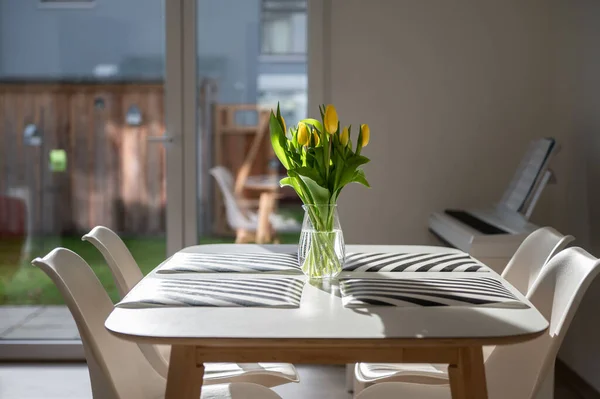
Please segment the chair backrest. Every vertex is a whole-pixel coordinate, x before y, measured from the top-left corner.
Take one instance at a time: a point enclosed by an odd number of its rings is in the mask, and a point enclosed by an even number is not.
[[[553,367],[559,348],[583,296],[595,277],[600,273],[600,261],[580,248],[568,248],[552,258],[543,269],[528,295],[529,299],[549,322],[550,326],[544,334],[534,340],[514,345],[496,347],[486,361],[486,373],[488,377],[488,392],[501,393],[501,398],[533,398],[542,387],[546,378],[550,377],[548,372],[553,372]]]
[[[98,226],[82,237],[82,240],[91,242],[102,254],[110,269],[116,284],[121,299],[144,277],[137,263],[124,243],[117,234],[107,227],[102,226]],[[168,363],[155,345],[143,344],[139,344],[139,347],[152,366],[161,376],[166,377],[168,372]]]
[[[141,270],[125,244],[118,235],[108,228],[103,226],[98,226],[82,237],[82,240],[90,242],[101,252],[111,271],[121,298],[125,296],[143,277]]]
[[[569,235],[565,236],[556,230],[550,227],[545,227],[532,232],[522,243],[515,253],[502,273],[502,277],[508,281],[525,296],[529,291],[538,277],[543,266],[557,253],[564,249],[568,244],[574,240],[574,237]]]
[[[236,199],[234,192],[234,180],[230,171],[226,168],[222,166],[217,166],[209,170],[210,174],[214,177],[220,189],[224,199],[227,221],[232,229],[244,228],[248,227],[251,223],[241,210]]]
[[[165,380],[157,374],[144,357],[136,344],[122,340],[110,334],[103,325],[113,308],[113,304],[99,281],[87,263],[72,251],[62,248],[57,248],[43,258],[37,258],[31,263],[40,268],[50,277],[61,293],[75,321],[82,340],[89,369],[94,397],[115,399],[155,397],[158,392],[164,392]]]

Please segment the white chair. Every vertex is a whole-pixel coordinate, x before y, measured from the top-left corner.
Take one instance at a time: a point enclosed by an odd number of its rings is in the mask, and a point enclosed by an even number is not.
[[[554,366],[558,350],[579,305],[586,291],[594,279],[600,272],[600,261],[592,256],[581,248],[569,248],[556,255],[542,270],[539,277],[531,289],[529,299],[550,323],[547,332],[534,340],[515,345],[497,346],[486,356],[485,365],[489,399],[514,398],[520,399],[543,398],[552,398],[554,387]],[[366,389],[358,395],[356,399],[387,398],[416,398],[433,399],[450,398],[449,385],[409,384],[398,382],[390,382],[382,384],[376,384]]]
[[[101,226],[97,226],[82,237],[82,241],[86,241],[91,243],[100,251],[109,267],[117,288],[120,298],[123,298],[138,283],[142,280],[143,275],[136,261],[125,244],[117,234],[107,227]]]
[[[238,232],[238,241],[246,232],[255,233],[258,228],[259,218],[257,214],[241,207],[240,207],[238,198],[236,198],[234,191],[234,179],[230,171],[226,168],[222,166],[216,166],[210,170],[210,173],[215,179],[223,196],[224,200],[227,221],[230,227]],[[301,224],[297,221],[291,218],[284,217],[272,212],[269,216],[269,221],[276,232],[284,233],[287,232],[299,232],[301,229]]]
[[[509,262],[502,275],[508,281],[524,295],[526,295],[535,281],[543,267],[555,254],[559,252],[575,239],[571,235],[564,236],[556,230],[550,227],[544,227],[532,232],[522,243]],[[355,366],[354,375],[354,392],[358,393],[367,386],[377,383],[392,382],[422,383],[437,384],[448,384],[447,365],[435,364],[394,364],[360,363]],[[484,347],[484,356],[492,351],[494,347]]]
[[[204,384],[215,384],[225,382],[251,382],[270,387],[276,386],[291,382],[299,382],[299,377],[294,366],[290,364],[280,363],[250,363],[246,364],[226,363],[207,363],[205,367]],[[105,226],[97,226],[87,234],[83,236],[82,240],[92,243],[102,254],[110,269],[116,283],[119,293],[122,299],[143,277],[141,270],[125,244],[117,234]],[[140,349],[150,363],[159,374],[166,378],[168,370],[168,361],[170,354],[170,346],[159,345],[139,344]]]
[[[570,235],[563,235],[552,227],[544,227],[532,232],[523,242],[519,247],[507,265],[501,276],[508,281],[524,295],[527,295],[529,291],[538,277],[544,265],[556,254],[562,250],[576,238]]]
[[[57,286],[76,322],[82,341],[90,375],[93,397],[105,399],[154,399],[164,397],[166,381],[148,362],[135,344],[120,339],[110,334],[104,327],[104,323],[113,308],[113,304],[97,278],[87,263],[72,251],[58,247],[44,258],[36,258],[32,263],[44,271]],[[280,397],[268,388],[250,383],[232,383],[203,387],[201,397],[207,399],[271,399]]]

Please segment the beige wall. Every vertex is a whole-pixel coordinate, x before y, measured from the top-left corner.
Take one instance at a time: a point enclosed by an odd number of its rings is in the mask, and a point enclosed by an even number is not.
[[[583,165],[582,183],[587,189],[582,201],[586,201],[589,206],[589,241],[586,249],[600,257],[600,176],[600,96],[600,48],[598,44],[600,36],[600,3],[596,0],[557,0],[557,18],[556,43],[557,73],[555,81],[556,95],[556,108],[563,116],[563,128],[571,134],[579,144],[578,158]],[[600,324],[598,320],[598,312],[600,301],[600,280],[597,279],[588,290],[563,343],[559,357],[600,392]],[[586,246],[578,240],[575,244]]]
[[[532,220],[541,225],[550,225],[577,237],[576,244],[600,256],[600,191],[600,24],[600,3],[596,0],[456,0],[333,0],[323,2],[321,13],[310,21],[313,47],[309,64],[310,111],[316,113],[316,103],[334,102],[344,122],[371,124],[372,142],[364,152],[374,160],[365,168],[373,189],[356,186],[347,188],[340,201],[341,220],[348,243],[436,243],[427,230],[427,217],[433,211],[451,207],[467,208],[488,205],[499,199],[510,179],[529,141],[540,136],[554,136],[563,148],[552,164],[559,183],[547,188]],[[600,391],[600,330],[596,322],[600,297],[600,282],[595,282],[587,295],[564,344],[560,357]]]
[[[545,0],[482,1],[478,0],[443,1],[397,0],[332,0],[330,11],[325,7],[324,28],[316,27],[316,34],[323,35],[324,43],[317,53],[325,56],[311,59],[311,112],[316,112],[316,102],[334,102],[344,122],[371,124],[372,142],[364,152],[374,160],[366,168],[372,190],[357,186],[347,188],[340,201],[341,219],[347,243],[435,243],[427,230],[427,217],[433,211],[451,207],[465,208],[489,205],[500,198],[530,140],[542,136],[556,136],[564,148],[556,163],[559,184],[546,191],[533,220],[542,224],[551,224],[566,231],[573,231],[566,213],[573,170],[571,141],[560,127],[554,108],[552,81],[556,72],[552,64],[554,40],[552,36],[553,10]]]

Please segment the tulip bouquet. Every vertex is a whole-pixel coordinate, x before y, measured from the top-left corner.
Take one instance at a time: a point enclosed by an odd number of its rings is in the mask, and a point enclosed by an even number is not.
[[[304,273],[313,278],[334,277],[341,272],[345,256],[344,249],[343,236],[337,219],[336,204],[342,190],[347,184],[355,182],[369,187],[364,171],[359,167],[371,160],[360,154],[370,141],[370,131],[367,124],[360,125],[357,139],[354,146],[351,138],[352,126],[342,128],[334,105],[320,106],[321,121],[314,119],[304,119],[288,130],[278,107],[276,113],[270,112],[270,134],[273,150],[280,161],[287,170],[287,177],[281,180],[281,186],[292,186],[304,204],[305,217],[299,251],[299,260]]]

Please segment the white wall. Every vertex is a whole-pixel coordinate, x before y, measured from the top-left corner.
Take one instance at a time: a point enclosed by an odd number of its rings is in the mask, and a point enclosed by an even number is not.
[[[583,178],[587,191],[583,197],[589,206],[589,217],[590,239],[587,247],[595,256],[600,256],[600,187],[600,91],[600,48],[597,43],[600,36],[600,2],[593,0],[557,0],[558,5],[556,15],[560,15],[561,29],[557,30],[557,56],[556,99],[557,109],[563,109],[564,119],[563,125],[581,144],[578,153],[584,168]],[[598,320],[598,305],[600,301],[600,280],[596,279],[585,296],[562,345],[559,357],[598,391],[600,391],[600,324]],[[582,245],[578,240],[575,244]]]
[[[311,60],[314,81],[329,75],[322,90],[313,90],[309,112],[316,112],[316,102],[333,101],[344,123],[370,123],[372,144],[364,151],[373,161],[365,168],[373,189],[367,190],[361,186],[349,187],[340,200],[341,220],[348,243],[436,243],[427,230],[427,217],[433,211],[453,207],[465,208],[489,205],[500,198],[530,140],[544,136],[555,136],[564,148],[555,164],[559,184],[546,190],[533,220],[572,232],[572,223],[567,211],[571,200],[567,194],[572,188],[573,160],[570,135],[556,125],[558,116],[553,115],[554,76],[553,9],[546,0],[481,1],[477,0],[446,1],[378,0],[332,0],[330,14],[325,16],[324,30],[323,59]],[[319,77],[315,78],[315,64],[323,66]]]

